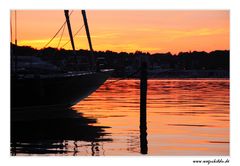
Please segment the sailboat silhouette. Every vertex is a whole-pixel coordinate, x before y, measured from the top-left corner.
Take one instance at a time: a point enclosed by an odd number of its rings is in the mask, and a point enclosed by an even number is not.
[[[90,34],[86,15],[86,11],[82,10],[82,14],[83,18],[89,45],[90,49],[91,65],[91,70],[81,71],[78,70],[74,71],[69,71],[61,72],[57,67],[53,65],[43,61],[37,57],[31,56],[31,70],[28,70],[26,66],[27,63],[22,62],[26,62],[27,58],[23,56],[17,56],[16,51],[12,50],[11,55],[12,59],[13,59],[11,67],[11,109],[16,110],[28,107],[68,107],[73,105],[88,96],[99,88],[110,76],[113,70],[111,69],[99,69],[96,62],[96,58],[94,57]],[[65,10],[64,12],[71,42],[74,52],[75,50],[74,43],[69,16],[69,11]],[[17,39],[14,43],[17,44]],[[44,72],[40,72],[43,70],[44,68]]]

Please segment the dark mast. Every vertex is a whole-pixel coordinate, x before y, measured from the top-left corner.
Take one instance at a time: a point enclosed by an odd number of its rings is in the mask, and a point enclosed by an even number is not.
[[[73,50],[75,53],[75,47],[72,33],[70,21],[69,16],[69,10],[64,10],[65,15],[68,28],[70,39]]]
[[[92,70],[95,70],[96,62],[94,61],[96,61],[93,53],[93,49],[91,40],[90,33],[87,20],[86,14],[85,10],[82,10],[82,12],[84,23],[85,28],[88,40],[90,51],[91,52],[90,57],[91,66]],[[69,10],[64,10],[65,15],[68,28],[70,38],[73,50],[75,53],[75,48],[74,41],[72,33],[70,21],[69,16]]]
[[[96,59],[93,52],[92,44],[90,35],[90,31],[89,30],[87,18],[85,10],[82,10],[82,12],[84,23],[87,36],[90,50],[91,54],[90,57],[91,55],[91,65],[93,70],[97,69],[95,68],[96,66]]]

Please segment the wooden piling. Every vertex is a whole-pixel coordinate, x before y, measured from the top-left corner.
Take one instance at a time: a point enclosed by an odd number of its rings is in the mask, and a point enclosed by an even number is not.
[[[148,153],[147,138],[147,116],[146,112],[147,96],[147,73],[147,63],[146,61],[142,61],[141,64],[140,82],[140,144],[141,154],[146,154]]]

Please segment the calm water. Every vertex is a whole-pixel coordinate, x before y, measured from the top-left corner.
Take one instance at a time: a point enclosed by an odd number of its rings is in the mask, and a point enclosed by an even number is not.
[[[103,86],[90,96],[68,110],[54,111],[48,115],[48,120],[45,119],[40,122],[32,122],[30,130],[26,129],[29,124],[21,124],[15,125],[20,128],[24,128],[24,131],[18,130],[21,136],[20,140],[12,140],[11,149],[12,155],[30,155],[34,154],[47,155],[140,155],[144,153],[151,155],[165,155],[169,156],[176,155],[229,155],[229,80],[221,79],[175,79],[171,80],[148,80],[148,87],[147,114],[147,135],[140,137],[139,122],[139,80],[124,80],[112,83],[112,80],[107,81]]]

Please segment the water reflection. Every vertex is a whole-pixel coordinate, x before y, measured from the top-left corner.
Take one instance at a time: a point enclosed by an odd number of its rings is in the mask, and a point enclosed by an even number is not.
[[[147,117],[147,130],[140,130],[139,123],[140,116],[139,112],[140,100],[139,80],[124,80],[105,86],[104,85],[88,98],[74,106],[75,109],[82,113],[87,117],[93,117],[98,119],[98,123],[93,125],[106,125],[112,127],[105,130],[111,134],[112,142],[106,142],[104,147],[105,151],[105,155],[139,155],[143,154],[154,155],[229,155],[229,80],[225,79],[171,79],[159,80],[155,80],[148,80]]]
[[[24,110],[25,114],[20,113],[14,113],[12,125],[12,140],[11,151],[13,155],[27,155],[31,154],[52,155],[134,155],[140,155],[144,154],[151,155],[171,156],[176,155],[202,155],[206,156],[213,155],[229,155],[229,80],[225,79],[174,79],[170,80],[148,80],[147,117],[140,126],[140,99],[139,80],[125,80],[119,81],[109,86],[108,82],[89,97],[75,105],[72,110],[47,111],[41,115],[44,110],[28,111]],[[23,123],[22,120],[27,118],[29,117],[29,121]]]
[[[93,124],[97,122],[96,119],[83,117],[82,114],[78,113],[73,109],[53,110],[44,110],[41,109],[37,110],[28,110],[12,111],[11,116],[11,155],[37,154],[44,155],[44,154],[51,155],[81,155],[81,151],[85,150],[84,154],[88,153],[88,155],[101,155],[100,149],[101,149],[99,142],[106,142],[111,141],[111,139],[103,136],[109,135],[108,133],[104,132],[107,127],[105,126],[93,126]]]

